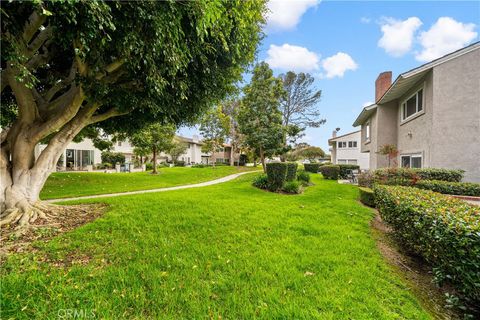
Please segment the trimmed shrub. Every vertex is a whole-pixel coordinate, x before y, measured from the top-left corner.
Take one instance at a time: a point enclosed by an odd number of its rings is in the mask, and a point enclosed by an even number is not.
[[[433,168],[425,168],[421,169],[411,169],[417,174],[420,179],[425,180],[436,180],[454,182],[460,182],[464,175],[464,170],[443,169]]]
[[[146,163],[146,170],[148,171],[153,170],[153,163]]]
[[[303,191],[301,183],[297,181],[287,181],[283,187],[283,191],[287,193],[294,194],[298,194],[302,192]]]
[[[198,164],[194,164],[190,167],[195,168],[203,168],[208,167],[208,165],[200,163]]]
[[[304,166],[305,171],[313,173],[318,173],[319,171],[320,164],[318,163],[308,163],[310,164],[305,163]]]
[[[180,167],[184,167],[185,165],[185,161],[175,161],[174,164],[175,166]]]
[[[341,164],[339,164],[339,178],[342,179],[346,179],[349,170],[359,170],[359,165]]]
[[[268,181],[268,189],[272,191],[276,191],[282,189],[283,185],[285,184],[287,173],[287,163],[283,163],[280,162],[276,163],[267,163],[266,166],[266,170]]]
[[[376,206],[385,222],[393,228],[395,234],[407,248],[420,255],[433,266],[435,279],[439,284],[447,280],[453,284],[464,299],[477,306],[480,302],[480,207],[472,205],[457,199],[430,191],[415,188],[399,186],[386,186],[376,185],[374,189]]]
[[[110,163],[114,165],[118,163],[120,164],[124,164],[125,162],[125,155],[121,153],[109,152],[110,151],[105,151],[101,153],[101,157],[102,163]]]
[[[319,169],[320,173],[322,174],[325,179],[338,180],[339,176],[340,168],[338,165],[324,165],[326,166],[321,166]]]
[[[262,189],[267,189],[268,187],[268,179],[266,174],[262,174],[255,177],[252,183],[253,186]]]
[[[375,181],[374,178],[374,174],[370,171],[364,171],[366,172],[362,172],[357,176],[358,184],[361,188],[362,187],[372,188]]]
[[[364,204],[371,207],[375,207],[374,194],[373,190],[369,188],[361,187],[359,187],[360,201]]]
[[[439,169],[435,168],[414,169],[406,168],[382,168],[374,171],[375,181],[382,184],[395,185],[410,185],[414,184],[419,180],[437,180],[455,182],[459,182],[462,180],[464,171],[462,170]]]
[[[311,182],[310,181],[311,178],[309,173],[305,171],[299,171],[297,175],[297,180],[303,185],[307,185]]]
[[[448,194],[470,196],[480,196],[480,184],[476,183],[458,182],[453,182],[433,180],[418,180],[414,186],[414,187],[422,189],[430,190],[436,192],[444,194]]]
[[[412,169],[404,168],[381,168],[383,169],[378,169],[373,172],[374,182],[387,185],[413,185],[416,181],[420,179],[416,172]]]
[[[287,168],[286,181],[291,181],[295,180],[297,171],[298,164],[295,162],[288,162],[287,164]]]

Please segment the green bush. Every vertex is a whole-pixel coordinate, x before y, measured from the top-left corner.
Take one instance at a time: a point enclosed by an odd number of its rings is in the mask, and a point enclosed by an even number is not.
[[[268,179],[268,189],[272,191],[276,191],[282,189],[282,188],[285,183],[287,174],[287,163],[282,163],[278,162],[280,163],[267,163],[266,166],[266,171]]]
[[[357,165],[343,164],[339,164],[339,178],[342,179],[347,179],[348,177],[348,171],[351,170],[359,170],[360,167]]]
[[[267,189],[268,187],[268,179],[266,174],[262,174],[255,177],[252,183],[253,186],[262,189]]]
[[[338,180],[339,176],[340,168],[338,165],[324,165],[326,166],[321,166],[319,169],[320,173],[322,174],[325,179]]]
[[[436,180],[454,182],[460,182],[464,175],[464,170],[445,169],[431,168],[425,168],[421,169],[409,169],[414,171],[420,179],[425,180]]]
[[[308,172],[301,170],[303,171],[299,171],[297,175],[297,180],[304,185],[308,185],[310,182],[310,178],[311,180],[310,174]]]
[[[374,189],[376,206],[385,222],[393,228],[395,234],[407,248],[417,253],[433,266],[435,279],[440,284],[446,280],[455,286],[461,296],[474,305],[478,305],[480,300],[480,208],[457,199],[430,191],[409,187],[376,185]]]
[[[185,161],[182,161],[178,160],[174,162],[174,165],[178,167],[184,167],[185,165]]]
[[[374,176],[372,172],[370,171],[364,171],[366,172],[362,172],[357,176],[358,184],[361,188],[362,187],[372,188],[374,183]]]
[[[288,162],[287,164],[287,168],[286,181],[291,181],[295,180],[297,171],[298,164],[295,162]]]
[[[303,190],[301,183],[297,181],[287,181],[283,187],[283,189],[282,190],[287,193],[294,194],[298,194],[302,192]]]
[[[457,182],[453,182],[433,180],[420,180],[415,183],[414,187],[433,191],[438,192],[444,194],[448,194],[470,196],[480,196],[480,184],[476,183]]]
[[[313,173],[318,173],[319,171],[320,164],[318,163],[308,163],[310,164],[305,163],[304,166],[305,171]]]
[[[390,185],[410,185],[414,184],[419,180],[437,180],[455,182],[460,182],[463,177],[463,170],[439,169],[435,168],[413,169],[407,168],[382,168],[374,171],[374,181],[380,183]]]
[[[194,164],[190,167],[195,168],[203,168],[208,167],[208,165],[200,163],[201,164]]]
[[[371,207],[375,207],[374,194],[373,190],[369,188],[361,187],[359,187],[360,201],[364,204]]]
[[[110,163],[114,165],[118,163],[120,164],[124,164],[125,162],[125,155],[121,153],[109,152],[110,151],[105,151],[101,153],[101,157],[102,163]]]

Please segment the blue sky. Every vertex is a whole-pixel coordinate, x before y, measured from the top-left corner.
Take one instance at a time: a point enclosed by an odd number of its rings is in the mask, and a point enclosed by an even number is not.
[[[399,74],[454,50],[479,40],[480,2],[476,1],[464,2],[431,1],[419,2],[407,1],[401,2],[373,1],[369,2],[355,1],[279,0],[269,3],[270,11],[265,38],[260,46],[258,60],[269,62],[276,75],[290,70],[308,72],[316,78],[315,85],[322,90],[322,98],[318,106],[323,118],[327,120],[326,124],[319,128],[308,128],[302,141],[329,150],[327,141],[335,127],[341,128],[340,135],[355,130],[352,124],[365,103],[374,101],[374,82],[379,72],[392,71],[394,78]],[[195,129],[182,128],[179,133],[189,136],[196,133]]]

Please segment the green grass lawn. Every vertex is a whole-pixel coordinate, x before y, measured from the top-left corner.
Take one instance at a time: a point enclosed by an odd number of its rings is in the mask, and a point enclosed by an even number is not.
[[[109,206],[108,213],[95,221],[45,243],[36,243],[36,254],[16,254],[9,257],[2,269],[2,318],[41,319],[56,318],[60,309],[93,310],[97,318],[120,319],[220,319],[317,319],[427,319],[431,318],[406,286],[385,262],[378,251],[369,226],[373,212],[357,202],[358,192],[355,187],[324,180],[317,175],[312,179],[316,185],[308,188],[303,195],[284,195],[265,192],[251,187],[252,174],[226,183],[203,188],[111,198],[97,199],[89,202],[106,202]]]
[[[215,168],[195,168],[185,167],[159,168],[159,175],[153,175],[148,172],[126,173],[110,173],[96,172],[92,173],[82,172],[63,172],[53,173],[48,179],[40,195],[42,200],[61,198],[131,191],[152,189],[203,182],[247,170],[259,170],[262,168],[220,166]]]

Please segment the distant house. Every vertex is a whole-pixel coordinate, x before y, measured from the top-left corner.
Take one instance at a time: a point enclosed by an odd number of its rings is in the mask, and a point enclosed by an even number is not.
[[[57,163],[57,170],[61,171],[70,170],[80,171],[91,170],[93,166],[102,163],[101,156],[102,151],[96,148],[91,139],[87,138],[78,143],[71,142],[63,152]],[[211,163],[211,156],[207,153],[202,152],[201,148],[203,143],[198,136],[195,135],[191,138],[177,136],[177,139],[187,144],[187,148],[184,154],[179,156],[178,160],[183,161],[188,165],[202,163],[207,164]],[[133,150],[134,148],[128,140],[114,142],[111,152],[122,153],[125,157],[125,163],[133,163],[135,158]],[[216,154],[217,162],[230,164],[231,146],[226,144],[221,152]],[[157,163],[172,162],[172,157],[162,152],[157,157]],[[35,157],[37,158],[46,147],[44,144],[38,144],[35,149]],[[240,155],[236,154],[234,158],[238,160]]]
[[[334,164],[352,164],[359,165],[361,170],[369,170],[369,158],[368,154],[363,153],[360,151],[361,135],[360,129],[357,131],[337,136],[337,132],[333,130],[332,138],[328,140],[330,146],[331,158],[331,162]]]
[[[375,83],[375,104],[365,107],[352,125],[361,127],[361,151],[369,155],[370,161],[370,168],[374,169],[388,166],[387,157],[377,153],[380,147],[387,144],[395,145],[400,152],[395,162],[398,166],[419,168],[432,167],[466,170],[465,181],[480,182],[480,41],[469,46],[399,75],[392,85],[392,72],[384,72],[379,75]]]

